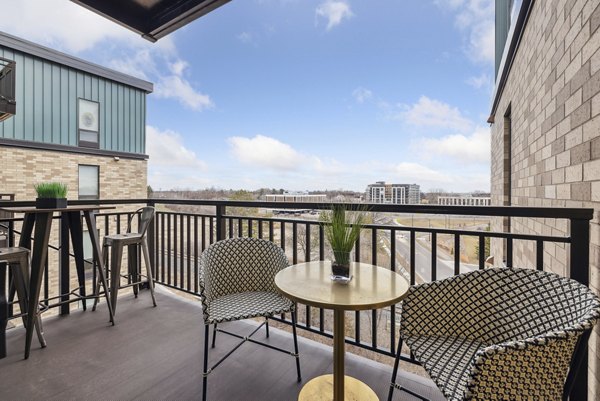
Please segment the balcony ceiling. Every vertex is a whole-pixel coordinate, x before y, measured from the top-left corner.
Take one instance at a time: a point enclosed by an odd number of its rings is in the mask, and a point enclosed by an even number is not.
[[[141,35],[150,41],[154,42],[230,1],[231,0],[70,0],[75,3],[109,19]]]

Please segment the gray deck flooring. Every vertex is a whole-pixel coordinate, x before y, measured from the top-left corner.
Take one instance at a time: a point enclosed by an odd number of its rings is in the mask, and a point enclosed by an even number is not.
[[[46,319],[44,326],[48,347],[42,350],[34,340],[30,358],[23,361],[24,331],[19,328],[7,331],[8,356],[0,361],[0,400],[199,400],[202,393],[202,369],[203,329],[200,303],[187,300],[163,290],[157,292],[158,308],[152,308],[148,292],[143,291],[137,300],[130,294],[119,298],[117,325],[109,326],[106,310],[102,304],[96,312],[75,312],[69,316]],[[294,359],[290,356],[249,343],[245,344],[209,375],[208,400],[296,400],[302,385],[317,376],[332,372],[332,352],[331,348],[299,336],[303,381],[297,384]],[[386,399],[391,371],[389,366],[346,353],[346,373],[368,383],[382,400]],[[409,373],[401,373],[401,383],[433,400],[444,399],[431,381]],[[215,361],[227,352],[237,340],[221,333],[217,338],[217,347],[210,352],[211,361]],[[292,349],[291,334],[272,328],[269,343]],[[254,323],[237,322],[228,324],[228,329],[244,335],[253,330]],[[413,400],[410,395],[396,390],[394,400]],[[264,338],[264,333],[257,333],[256,339]]]

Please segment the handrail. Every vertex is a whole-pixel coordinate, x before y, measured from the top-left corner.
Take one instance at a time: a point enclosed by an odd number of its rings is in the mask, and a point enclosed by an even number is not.
[[[132,199],[75,200],[69,200],[69,205],[99,205],[118,204],[122,205],[131,204],[168,204],[198,206],[237,207],[283,209],[304,209],[327,210],[334,204],[343,206],[350,210],[364,211],[366,207],[369,212],[384,212],[416,214],[437,214],[500,217],[517,217],[591,220],[595,209],[589,208],[523,207],[519,206],[461,206],[439,205],[404,205],[369,203],[342,203],[280,202],[251,201],[213,200],[201,200],[154,198],[138,198]],[[6,207],[19,206],[34,206],[36,202],[28,201],[7,201],[2,204]]]

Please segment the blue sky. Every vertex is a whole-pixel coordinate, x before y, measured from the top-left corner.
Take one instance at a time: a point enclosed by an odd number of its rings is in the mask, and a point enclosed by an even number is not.
[[[150,156],[148,181],[156,189],[192,189],[208,187],[253,189],[264,187],[294,190],[343,189],[361,190],[374,181],[421,184],[423,190],[435,188],[458,191],[489,190],[490,131],[485,121],[490,108],[493,73],[493,0],[377,0],[235,0],[154,44],[66,0],[0,0],[4,11],[0,19],[1,30],[153,82],[156,91],[148,97],[147,130],[147,152]]]

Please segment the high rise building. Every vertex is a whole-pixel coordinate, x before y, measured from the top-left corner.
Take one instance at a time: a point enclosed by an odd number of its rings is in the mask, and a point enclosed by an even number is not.
[[[420,186],[416,184],[392,184],[381,181],[376,182],[376,183],[368,185],[366,191],[366,199],[368,203],[402,204],[420,204]]]

